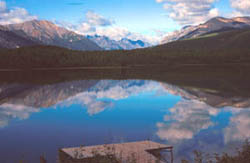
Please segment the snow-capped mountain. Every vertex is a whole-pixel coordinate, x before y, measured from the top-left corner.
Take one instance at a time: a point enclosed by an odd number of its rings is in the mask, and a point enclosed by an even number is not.
[[[109,39],[109,38],[105,36],[101,36],[95,35],[93,36],[87,36],[87,38],[93,41],[98,45],[104,49],[107,50],[121,50],[122,48],[118,43],[117,41]]]
[[[111,39],[105,36],[101,36],[96,35],[92,36],[87,36],[87,38],[93,41],[102,48],[106,50],[129,50],[148,47],[151,45],[148,43],[144,42],[140,40],[135,41],[125,38],[122,39],[118,41],[114,40]]]
[[[144,42],[140,40],[135,41],[125,38],[121,39],[123,40],[118,41],[119,44],[122,48],[123,49],[129,50],[134,49],[149,47],[151,45],[148,43]]]

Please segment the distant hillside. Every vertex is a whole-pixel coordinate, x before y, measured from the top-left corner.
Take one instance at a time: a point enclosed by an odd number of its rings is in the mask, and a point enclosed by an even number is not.
[[[236,30],[223,32],[217,35],[212,35],[209,37],[200,37],[196,39],[182,40],[172,42],[154,47],[154,50],[165,50],[168,52],[172,52],[184,55],[184,53],[188,52],[193,54],[193,55],[197,53],[202,53],[199,55],[203,56],[206,55],[212,55],[212,52],[213,52],[218,54],[216,55],[220,55],[225,54],[221,52],[227,52],[228,57],[231,53],[232,54],[236,53],[243,54],[241,53],[248,54],[250,49],[249,43],[250,39],[250,29],[244,29],[240,30]],[[208,54],[208,52],[211,52],[211,53]],[[203,53],[200,52],[205,52]]]
[[[230,19],[225,18],[221,17],[217,17],[212,19],[211,19],[204,23],[196,26],[187,26],[178,31],[172,32],[174,33],[169,34],[162,40],[162,44],[174,41],[179,40],[194,38],[195,38],[206,35],[206,34],[215,33],[225,32],[226,31],[238,29],[250,28],[250,17],[238,17]]]
[[[146,43],[140,40],[135,41],[128,39],[124,38],[119,41],[113,40],[105,36],[101,36],[96,35],[92,36],[88,36],[86,37],[93,41],[101,47],[106,50],[129,50],[148,47],[151,45],[148,43]]]
[[[47,45],[51,45],[58,46],[70,49],[77,50],[87,51],[102,50],[97,44],[91,41],[85,37],[77,34],[64,28],[58,26],[48,21],[44,21],[35,20],[31,21],[30,21],[19,24],[15,24],[7,25],[6,26],[9,30],[14,31],[20,30],[22,31],[28,36],[34,39],[40,40],[43,44]]]
[[[215,36],[189,40],[181,40],[158,46],[144,49],[126,50],[103,51],[89,52],[84,52],[74,51],[62,48],[50,46],[38,46],[30,48],[26,47],[12,50],[0,49],[0,68],[23,68],[27,69],[34,68],[62,68],[69,67],[73,68],[80,67],[120,67],[143,66],[148,66],[152,65],[156,66],[175,67],[189,65],[201,65],[208,66],[206,65],[238,64],[250,64],[250,48],[249,44],[250,40],[250,30],[235,30],[231,31],[223,32],[220,34]]]
[[[2,26],[0,26],[0,48],[17,48],[21,47],[26,46],[38,45],[39,43],[28,38],[23,37],[19,35],[20,31],[10,31],[6,28]]]

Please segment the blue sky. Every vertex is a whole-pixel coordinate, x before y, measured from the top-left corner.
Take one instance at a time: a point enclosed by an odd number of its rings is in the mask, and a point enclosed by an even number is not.
[[[72,23],[78,23],[83,20],[86,12],[89,11],[93,11],[107,18],[114,20],[117,25],[128,28],[132,31],[146,33],[150,30],[157,29],[166,30],[172,30],[176,28],[177,24],[168,19],[164,14],[164,10],[161,4],[155,2],[155,0],[130,0],[132,1],[124,0],[111,0],[107,1],[93,0],[33,0],[8,0],[7,3],[8,7],[15,6],[25,8],[30,14],[34,15],[38,15],[40,19],[54,20],[71,22]]]
[[[27,11],[27,15],[32,16],[36,16],[36,18],[59,22],[64,25],[68,24],[68,28],[74,26],[74,30],[78,30],[84,34],[94,33],[106,35],[112,33],[112,28],[115,28],[117,35],[122,32],[128,34],[129,32],[143,35],[147,35],[150,37],[156,36],[164,32],[167,33],[179,29],[185,25],[202,23],[212,17],[217,16],[224,16],[228,17],[246,15],[250,14],[250,0],[110,0],[106,1],[100,0],[4,0],[0,0],[1,1],[6,3],[6,10],[16,10],[16,7],[24,9]],[[93,24],[89,24],[86,19],[86,13],[92,12],[91,18],[96,17],[108,20],[113,23],[107,25]],[[24,20],[30,19],[34,17],[28,18],[24,15]],[[105,29],[109,28],[108,32],[103,30]],[[0,19],[1,17],[1,11],[0,13]]]

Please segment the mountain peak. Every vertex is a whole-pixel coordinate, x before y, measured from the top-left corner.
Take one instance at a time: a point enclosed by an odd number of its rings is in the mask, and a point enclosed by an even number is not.
[[[200,25],[203,26],[219,26],[223,24],[232,23],[233,21],[234,20],[222,17],[216,17],[214,18],[213,18],[209,20],[203,24]]]
[[[49,27],[58,28],[60,27],[50,21],[46,20],[33,20],[31,21],[25,22],[22,24],[29,24],[29,23],[35,26],[40,26]]]
[[[215,17],[213,18],[212,18],[206,22],[213,21],[215,21],[228,22],[232,20],[224,17]]]
[[[71,33],[71,32],[63,28],[58,26],[51,22],[46,20],[31,20],[33,21],[28,21],[23,23],[17,24],[15,24],[7,25],[8,28],[18,30],[22,30],[26,33],[35,37],[41,38],[44,37],[50,38],[55,36],[60,37],[61,37],[65,34]]]
[[[21,23],[6,25],[9,26],[57,26],[55,24],[49,21],[45,20],[39,20],[36,19],[28,21]]]
[[[240,23],[245,23],[250,25],[250,17],[240,17],[228,18],[220,17],[217,17],[213,18],[209,20],[205,23],[203,24],[214,23],[232,23],[237,24],[237,22]]]
[[[164,38],[162,42],[163,44],[166,43],[178,40],[194,38],[200,37],[206,35],[206,34],[217,33],[230,30],[241,29],[246,28],[250,28],[250,17],[237,17],[233,18],[215,17],[202,24],[195,26],[191,26],[185,27],[178,31],[173,32],[173,33],[168,35]]]
[[[250,25],[250,17],[236,17],[232,19],[235,21],[236,21],[244,23]]]

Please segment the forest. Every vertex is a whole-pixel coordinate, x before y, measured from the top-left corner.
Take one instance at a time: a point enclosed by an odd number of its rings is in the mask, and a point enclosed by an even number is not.
[[[157,66],[161,65],[167,67],[183,65],[205,65],[238,64],[244,65],[250,63],[250,49],[249,45],[250,39],[250,30],[235,30],[208,37],[200,38],[189,40],[185,40],[177,41],[166,44],[148,48],[132,50],[95,51],[75,51],[63,48],[52,46],[39,46],[23,47],[16,49],[0,49],[0,69],[21,69],[44,68],[54,68],[77,67],[95,67],[99,68],[108,67],[125,67],[148,66],[152,65]]]

